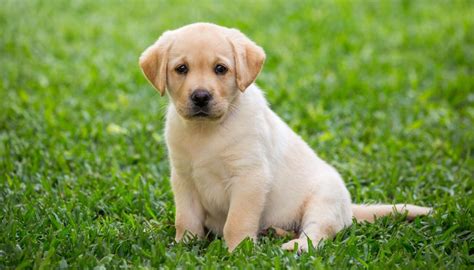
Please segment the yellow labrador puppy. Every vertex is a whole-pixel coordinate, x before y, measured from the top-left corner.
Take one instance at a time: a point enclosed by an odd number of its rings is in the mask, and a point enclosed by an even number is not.
[[[377,205],[367,206],[351,204],[351,198],[340,175],[333,167],[318,157],[307,144],[284,123],[269,107],[260,89],[253,83],[261,70],[265,59],[264,50],[238,31],[208,23],[196,23],[171,31],[167,31],[141,55],[139,62],[145,76],[162,95],[167,91],[171,101],[167,112],[165,132],[171,166],[171,181],[176,207],[176,241],[181,241],[186,231],[201,238],[206,228],[223,236],[230,251],[247,237],[255,240],[259,231],[270,226],[299,232],[299,237],[283,245],[284,249],[292,250],[296,245],[301,252],[308,249],[308,237],[315,246],[320,240],[332,237],[344,227],[351,225],[352,219],[372,221],[376,217],[387,215],[395,211],[408,211],[408,218],[429,213],[430,209],[411,205]]]

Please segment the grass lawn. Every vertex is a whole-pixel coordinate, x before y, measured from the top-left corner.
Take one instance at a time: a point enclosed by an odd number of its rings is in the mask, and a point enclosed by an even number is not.
[[[426,268],[474,269],[473,175],[474,158],[474,1],[285,1],[197,1],[193,4],[183,1],[21,1],[5,0],[0,5],[0,268],[74,268],[200,267],[213,269],[223,267],[276,268],[299,267],[401,269]],[[400,216],[380,219],[374,224],[355,224],[304,255],[281,251],[280,245],[288,240],[272,236],[262,237],[257,244],[246,241],[232,255],[227,252],[221,239],[174,244],[174,208],[169,180],[169,167],[162,132],[167,98],[163,98],[148,84],[138,67],[139,54],[164,31],[196,21],[208,21],[239,28],[267,51],[267,61],[257,82],[265,90],[272,108],[324,158],[341,172],[356,203],[406,202],[435,207],[436,214],[407,223]]]

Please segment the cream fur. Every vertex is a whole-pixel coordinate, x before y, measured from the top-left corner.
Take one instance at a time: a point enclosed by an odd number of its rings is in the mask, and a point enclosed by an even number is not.
[[[250,84],[245,91],[240,92],[243,83],[239,81],[239,70],[231,69],[228,82],[220,76],[217,80],[213,74],[197,78],[197,84],[210,85],[214,94],[230,104],[222,117],[213,121],[193,121],[184,114],[189,93],[193,86],[182,87],[183,83],[167,82],[171,100],[167,113],[165,134],[171,166],[171,178],[176,207],[176,240],[181,241],[186,231],[202,238],[205,227],[223,236],[231,251],[246,237],[256,240],[258,232],[269,227],[299,232],[299,237],[283,245],[284,249],[292,250],[297,243],[299,250],[307,250],[307,237],[316,245],[320,240],[332,237],[343,228],[351,225],[353,215],[358,220],[373,221],[375,217],[387,215],[395,211],[408,211],[409,218],[429,213],[430,208],[407,205],[388,206],[384,205],[367,206],[351,204],[351,198],[339,173],[322,159],[270,109],[262,92],[255,84]],[[236,53],[235,44],[213,48],[213,41],[203,41],[198,44],[202,50],[223,50],[219,55],[233,68],[235,64],[250,63],[259,57],[245,76],[253,81],[263,65],[264,54],[255,44],[247,42],[242,34],[243,47],[248,53],[235,61]],[[225,28],[209,24],[195,24],[181,28],[188,33],[194,33],[197,28],[221,33],[228,39],[235,38],[236,33],[228,35]],[[141,62],[147,62],[146,71],[147,77],[155,78],[149,67],[156,66],[142,56]],[[195,44],[173,57],[178,57],[184,52],[192,56]],[[192,34],[180,35],[178,30],[176,34],[181,40],[191,39]],[[172,69],[168,68],[168,80],[182,80],[172,78]],[[196,65],[198,70],[207,68],[206,64]],[[147,51],[145,55],[155,55]],[[189,72],[189,81],[193,76]],[[237,68],[245,69],[245,65]]]

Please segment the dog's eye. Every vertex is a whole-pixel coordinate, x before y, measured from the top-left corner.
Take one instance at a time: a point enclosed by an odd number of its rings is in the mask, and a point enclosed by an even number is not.
[[[184,65],[181,65],[175,68],[175,71],[179,74],[187,74],[188,72],[188,68],[187,66],[183,64]]]
[[[214,70],[217,75],[223,75],[229,70],[224,66],[219,64],[217,65],[216,65]]]

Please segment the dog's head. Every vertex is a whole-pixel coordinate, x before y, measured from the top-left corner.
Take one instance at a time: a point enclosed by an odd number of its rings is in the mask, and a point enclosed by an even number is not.
[[[184,118],[190,120],[217,120],[222,118],[229,110],[234,99],[254,82],[262,67],[265,57],[263,49],[258,46],[239,31],[235,29],[231,29],[208,23],[196,23],[174,30],[165,32],[156,42],[145,50],[140,58],[139,63],[144,74],[154,87],[163,95],[167,91],[178,113]]]

